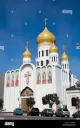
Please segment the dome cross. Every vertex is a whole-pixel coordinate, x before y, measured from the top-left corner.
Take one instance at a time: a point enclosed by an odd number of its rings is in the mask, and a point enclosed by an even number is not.
[[[64,52],[65,52],[66,46],[63,45],[62,47]]]
[[[45,18],[44,20],[45,26],[45,28],[47,24],[47,20],[49,19]]]
[[[27,40],[26,45],[27,49],[28,47],[29,42]]]

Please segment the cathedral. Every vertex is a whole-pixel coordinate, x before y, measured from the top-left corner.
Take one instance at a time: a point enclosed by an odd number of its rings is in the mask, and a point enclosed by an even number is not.
[[[3,110],[4,108],[6,112],[13,112],[15,108],[21,107],[25,112],[27,110],[26,99],[30,97],[34,97],[35,101],[36,102],[34,106],[39,108],[41,112],[42,109],[50,107],[47,105],[43,105],[42,102],[42,97],[46,95],[47,94],[57,93],[58,97],[59,97],[60,103],[61,106],[66,105],[69,107],[69,110],[73,109],[69,105],[70,101],[70,97],[68,97],[69,90],[78,80],[75,75],[74,75],[70,69],[69,64],[69,58],[67,54],[66,55],[65,50],[61,57],[59,59],[59,50],[57,46],[56,39],[56,38],[53,33],[50,32],[46,26],[46,18],[45,21],[45,27],[43,31],[38,35],[37,40],[38,52],[38,56],[35,61],[37,63],[33,64],[31,61],[32,55],[29,50],[27,45],[26,51],[23,54],[23,62],[19,69],[13,70],[9,70],[5,73],[4,92],[4,103]],[[52,107],[56,108],[56,104]]]

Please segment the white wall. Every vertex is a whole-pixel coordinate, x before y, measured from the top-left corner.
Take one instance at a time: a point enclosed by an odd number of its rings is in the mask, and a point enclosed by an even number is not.
[[[62,87],[61,74],[61,67],[57,66],[55,66],[55,73],[56,85],[55,84],[56,88],[56,92],[58,96],[60,101],[62,101]]]
[[[45,95],[47,95],[47,94],[53,94],[53,93],[56,93],[56,83],[55,82],[57,82],[55,81],[55,67],[54,66],[52,66],[52,84],[48,84],[48,82],[46,84],[43,84],[41,83],[42,84],[36,85],[36,107],[39,107],[40,110],[43,110],[44,108],[48,108],[49,107],[49,105],[44,105],[42,104],[42,97],[44,97]],[[47,67],[46,67],[46,74],[47,74]],[[41,76],[41,81],[42,81],[42,76]],[[41,70],[41,74],[42,74],[42,70]],[[42,69],[42,68],[41,68]],[[47,77],[48,77],[48,76]]]
[[[35,98],[36,88],[36,70],[35,65],[34,65],[30,63],[31,64],[23,64],[20,68],[20,92],[22,92],[22,90],[26,87],[28,87],[32,89],[34,94],[34,98]],[[23,76],[25,75],[28,70],[31,74],[31,77],[29,77],[29,85],[26,84],[26,78]],[[35,74],[35,75],[34,76],[34,74]],[[21,100],[20,101],[21,103]]]
[[[67,70],[65,71],[69,72],[69,61],[67,60],[63,60],[65,61],[61,61],[62,69]],[[65,67],[66,64],[66,69]]]
[[[15,108],[19,107],[19,101],[18,103],[19,93],[19,86],[15,86],[15,73],[14,76],[14,87],[11,87],[11,78],[10,81],[10,87],[6,87],[6,82],[7,78],[6,74],[8,73],[5,73],[5,78],[4,91],[4,105],[3,109],[6,109],[6,112],[13,112]],[[11,70],[10,72],[10,79],[11,77]],[[13,70],[12,69],[12,71],[13,71]],[[15,71],[14,70],[14,72],[15,72]]]
[[[73,75],[73,84],[74,86],[76,82],[79,81],[76,77],[77,76]]]
[[[25,57],[24,56],[23,61],[24,65],[26,63],[31,63],[31,58]]]
[[[14,109],[19,107],[19,99],[18,101],[20,94],[20,70],[18,69],[14,72],[19,71],[19,85],[17,87],[15,84],[14,91],[15,89],[14,95],[15,99],[14,103],[15,101],[14,105]],[[16,79],[15,80],[16,82]]]
[[[7,72],[5,75],[5,79],[4,92],[5,93],[4,96],[4,110],[5,108],[7,112],[10,112],[10,106],[11,94],[11,87],[6,87],[7,77],[6,78]],[[11,76],[11,71],[10,74]],[[11,83],[11,82],[10,81],[10,83]],[[11,85],[10,84],[10,86],[11,86]]]
[[[75,112],[77,111],[76,107],[72,106],[71,98],[72,99],[74,97],[79,97],[80,99],[80,91],[78,90],[74,90],[70,91],[67,91],[67,107],[69,110],[71,115]]]
[[[6,74],[5,72],[4,81],[4,95],[3,100],[4,98],[3,103],[3,108],[5,111],[6,107]]]
[[[42,44],[38,45],[38,58],[36,59],[36,63],[38,61],[39,62],[39,66],[41,66],[41,61],[43,61],[43,65],[46,66],[46,60],[49,60],[49,49],[51,45],[52,44]],[[48,56],[46,56],[46,50],[48,50]],[[44,56],[42,56],[42,51],[44,51]],[[39,50],[40,52],[40,58],[39,55]]]
[[[54,52],[52,53],[50,53],[49,56],[49,60],[51,65],[58,65],[59,61],[59,57],[58,53]],[[53,63],[52,60],[52,56],[53,58]],[[55,60],[54,62],[54,58],[55,56]]]
[[[27,86],[33,90],[34,90],[34,85],[35,87],[34,82],[35,84],[34,79],[35,81],[34,76],[34,68],[32,64],[25,64],[21,66],[20,71],[20,88],[21,92],[26,86],[27,88]],[[30,74],[31,72],[31,77],[29,77],[29,85],[26,84],[26,79],[25,75],[28,70]]]
[[[61,71],[62,73],[61,72],[62,76],[61,74],[62,78],[62,99],[63,105],[66,105],[67,103],[67,97],[66,92],[66,88],[69,88],[69,72],[65,70],[62,69]]]

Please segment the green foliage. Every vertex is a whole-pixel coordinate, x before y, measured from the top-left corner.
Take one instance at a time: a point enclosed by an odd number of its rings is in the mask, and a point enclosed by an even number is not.
[[[0,108],[4,107],[3,106],[3,99],[0,99]]]
[[[42,101],[43,105],[49,104],[49,107],[52,108],[52,105],[55,103],[57,105],[60,103],[59,98],[56,93],[52,94],[48,94],[42,98]]]
[[[35,103],[35,101],[33,97],[31,97],[27,99],[26,102],[26,103],[29,108],[33,107],[33,106]]]
[[[79,97],[76,97],[75,102],[75,106],[79,111],[80,105],[80,101]]]

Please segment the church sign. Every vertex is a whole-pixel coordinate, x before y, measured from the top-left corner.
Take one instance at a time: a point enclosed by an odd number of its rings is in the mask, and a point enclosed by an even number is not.
[[[50,65],[47,69],[48,81],[49,84],[53,83],[52,82],[52,67]]]
[[[7,78],[6,87],[10,87],[10,72],[7,72],[6,76],[7,74]]]
[[[19,84],[19,71],[17,70],[15,74],[15,86],[18,86]]]
[[[44,66],[42,69],[42,84],[46,84],[46,68]]]
[[[15,86],[14,85],[14,71],[12,71],[11,74],[11,87]]]

